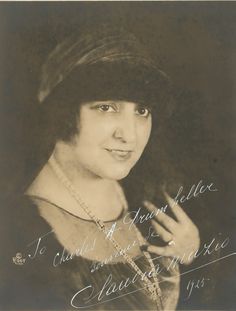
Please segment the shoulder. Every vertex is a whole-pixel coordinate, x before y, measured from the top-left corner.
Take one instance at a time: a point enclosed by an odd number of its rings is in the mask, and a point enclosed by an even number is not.
[[[2,240],[2,246],[4,250],[2,260],[7,266],[10,265],[12,266],[13,258],[17,256],[15,255],[20,253],[23,259],[27,256],[35,242],[42,236],[51,231],[51,229],[49,226],[40,215],[37,208],[30,199],[26,196],[22,196],[15,200],[6,204],[4,207],[4,211],[2,217],[2,225],[1,225],[3,233],[1,238]]]
[[[2,258],[2,266],[3,270],[1,274],[1,289],[2,293],[1,304],[7,308],[11,306],[15,309],[16,306],[27,309],[36,308],[41,304],[47,302],[50,307],[50,301],[55,304],[56,301],[61,302],[59,294],[60,278],[60,271],[52,269],[51,259],[52,255],[59,246],[53,235],[48,239],[39,244],[44,235],[48,233],[51,229],[45,221],[40,216],[37,208],[28,197],[23,196],[6,206],[4,218],[4,235],[3,244],[4,250]],[[52,284],[55,286],[54,290]]]
[[[6,217],[8,220],[9,226],[8,230],[9,232],[9,236],[14,240],[11,242],[15,242],[21,247],[27,244],[38,236],[44,232],[50,231],[50,227],[48,225],[40,215],[37,206],[27,196],[23,196],[9,206]]]

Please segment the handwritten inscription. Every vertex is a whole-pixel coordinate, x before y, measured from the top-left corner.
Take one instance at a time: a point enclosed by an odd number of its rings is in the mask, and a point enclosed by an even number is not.
[[[229,236],[222,241],[221,242],[217,242],[217,240],[215,236],[210,242],[207,242],[203,244],[202,248],[200,248],[194,252],[190,252],[189,254],[184,254],[180,257],[181,256],[176,256],[172,258],[170,265],[170,267],[174,267],[173,268],[178,264],[183,264],[185,258],[186,259],[191,260],[192,258],[196,258],[195,259],[201,256],[206,256],[225,248],[229,244],[230,240]],[[158,259],[160,257],[157,257],[152,260]]]
[[[62,251],[63,252],[57,252],[53,260],[53,266],[55,267],[73,259],[76,256],[81,256],[84,254],[94,250],[95,248],[96,243],[96,239],[95,238],[91,244],[87,241],[87,237],[83,242],[83,244],[72,253],[68,252],[64,247]]]
[[[194,183],[191,187],[187,195],[184,195],[182,194],[183,190],[183,186],[180,187],[174,200],[178,205],[179,201],[181,203],[183,203],[191,199],[191,198],[195,198],[204,193],[207,191],[213,192],[218,191],[214,186],[214,184],[212,183],[205,185],[204,185],[202,180],[201,180],[195,185]]]
[[[203,277],[199,279],[193,279],[189,280],[189,281],[186,288],[187,292],[187,297],[183,300],[188,300],[191,296],[194,290],[198,290],[204,287],[209,280],[210,282],[210,279],[208,278]]]
[[[87,304],[94,302],[91,306],[111,300],[110,295],[119,292],[133,284],[140,278],[136,273],[133,278],[126,278],[120,281],[114,280],[110,273],[102,287],[96,294],[95,289],[92,284],[82,288],[79,288],[71,300],[71,305],[75,308],[82,308]],[[223,249],[228,245],[230,241],[229,237],[224,238],[220,243],[218,238],[214,237],[208,242],[204,243],[200,249],[189,254],[185,254],[181,257],[173,257],[168,267],[164,267],[168,270],[173,269],[178,269],[178,265],[183,263],[186,256],[190,259],[210,255]],[[193,198],[196,198],[207,192],[214,192],[218,191],[212,183],[205,184],[201,179],[199,182],[193,185],[185,192],[183,186],[179,188],[174,200],[177,204],[181,204]],[[123,219],[123,223],[128,225],[130,229],[132,225],[141,224],[154,218],[159,213],[165,213],[169,205],[168,204],[151,212],[142,214],[140,207],[136,211],[128,212]],[[54,267],[55,267],[72,259],[76,256],[81,256],[86,252],[95,249],[96,239],[90,246],[85,240],[83,246],[79,248],[72,254],[67,252],[65,248],[55,254],[52,263]],[[29,259],[34,259],[38,256],[46,255],[45,254],[47,250],[45,237],[54,231],[51,231],[35,240],[28,245],[33,247],[31,251],[28,255]],[[187,294],[185,300],[190,298],[194,291],[199,290],[205,286],[209,280],[203,276],[202,278],[189,280],[186,287]],[[159,266],[159,261],[154,261],[164,256],[159,256],[153,259],[154,269],[143,273],[149,278],[154,275],[156,276],[163,272],[163,267]],[[121,256],[121,253],[117,253],[97,265],[91,266],[91,272],[95,272],[104,265],[110,262],[114,257]],[[188,271],[183,274],[190,273],[196,269],[198,269],[235,254],[236,253],[232,253],[213,261],[209,261],[202,265]],[[120,229],[116,227],[116,221],[106,233],[106,239],[110,239],[116,231]],[[159,236],[150,226],[148,234],[145,238],[146,240]],[[134,241],[133,244],[129,245],[121,251],[125,253],[131,248],[136,246],[137,241]],[[84,293],[88,294],[87,299],[84,299]],[[120,299],[123,295],[122,293],[116,297]],[[84,306],[80,306],[82,302]],[[81,298],[84,302],[80,301]]]
[[[139,276],[137,272],[134,276],[130,278],[121,279],[119,282],[113,280],[112,274],[109,274],[101,289],[95,294],[95,287],[91,285],[91,284],[83,288],[76,292],[76,294],[72,297],[71,301],[71,305],[75,308],[83,308],[85,303],[86,304],[95,300],[94,304],[87,305],[90,307],[96,305],[102,301],[103,302],[108,301],[115,298],[106,298],[115,293],[120,292],[124,289],[129,287],[134,284],[139,280],[143,281],[144,277],[151,278],[158,275],[163,271],[164,267],[161,267],[158,263],[153,267],[155,268],[148,271],[143,271],[143,276]],[[84,295],[84,293],[87,293],[87,299]],[[80,305],[81,302],[84,305]],[[133,293],[131,291],[129,294]]]
[[[92,273],[96,271],[102,267],[106,264],[113,261],[116,258],[122,256],[122,254],[126,253],[131,249],[137,245],[137,241],[135,240],[130,244],[129,244],[124,248],[123,248],[119,251],[117,251],[113,253],[108,257],[103,260],[104,261],[98,261],[100,262],[95,261],[93,262],[90,269],[91,273]]]
[[[96,242],[96,238],[91,241],[88,240],[89,237],[86,237],[80,246],[72,253],[68,252],[64,247],[61,251],[56,253],[53,259],[53,266],[56,267],[61,264],[71,260],[76,256],[81,256],[84,254],[94,250],[95,248]],[[28,257],[32,260],[39,256],[46,254],[47,247],[46,246],[46,236],[53,233],[53,231],[51,231],[46,234],[41,236],[37,239],[31,242],[28,246],[28,247],[32,247],[32,252],[28,254]]]
[[[129,278],[121,280],[119,283],[113,281],[111,273],[107,278],[102,288],[98,293],[94,293],[95,289],[92,284],[78,290],[71,300],[71,305],[75,308],[83,308],[86,304],[88,308],[101,303],[107,302],[115,298],[108,298],[113,293],[121,292],[125,288],[126,288],[135,283],[140,278],[137,274],[131,279]],[[175,257],[171,260],[170,264],[166,267],[160,266],[159,262],[154,261],[161,258],[165,256],[159,256],[153,259],[154,269],[143,273],[149,278],[157,276],[163,272],[163,270],[169,271],[174,269],[177,273],[173,275],[173,279],[174,277],[182,275],[178,273],[178,264],[181,264],[181,258]],[[200,256],[206,256],[218,251],[221,249],[226,248],[230,241],[229,237],[225,238],[222,242],[216,242],[216,236],[210,242],[206,242],[201,249],[197,250],[195,254],[196,258]],[[209,279],[205,278],[201,278],[197,280],[192,279],[187,286],[187,299],[189,299],[192,294],[194,290],[203,288]],[[211,264],[217,261],[208,262],[207,263],[189,270],[183,273],[182,274],[187,274]],[[233,255],[236,253],[232,253],[216,260],[218,261]],[[121,298],[123,295],[127,295],[127,293],[124,294],[120,293],[115,299]],[[86,292],[87,294],[87,298],[83,297]],[[132,294],[131,290],[128,294]],[[142,288],[138,289],[141,290]]]
[[[197,184],[193,184],[190,188],[186,195],[182,194],[184,189],[182,185],[179,189],[174,199],[174,200],[176,204],[183,203],[193,198],[196,198],[201,195],[208,191],[210,192],[214,192],[218,191],[212,182],[208,184],[204,184],[202,180],[200,180]],[[141,208],[139,208],[135,211],[130,211],[132,212],[127,213],[123,219],[124,224],[128,224],[130,229],[134,224],[141,224],[152,219],[157,215],[160,213],[166,213],[168,206],[168,204],[165,205],[159,208],[154,211],[143,214],[141,212]]]
[[[130,226],[128,227],[130,228],[134,225],[139,223],[141,224],[147,221],[152,219],[159,213],[165,213],[167,209],[167,205],[166,204],[165,206],[158,209],[149,213],[141,214],[141,207],[137,209],[139,210],[128,212],[123,219],[123,223]]]
[[[42,240],[43,236],[40,237],[36,240],[31,243],[31,245],[34,245],[35,243],[36,246],[34,250],[33,254],[28,254],[28,256],[31,260],[32,259],[36,258],[37,255],[43,255],[46,251],[46,246],[43,246],[41,242],[42,242]]]

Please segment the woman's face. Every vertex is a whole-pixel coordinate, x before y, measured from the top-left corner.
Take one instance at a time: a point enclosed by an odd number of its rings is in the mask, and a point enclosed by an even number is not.
[[[127,176],[140,157],[149,139],[152,123],[151,114],[147,108],[136,103],[123,101],[94,101],[82,105],[80,110],[79,125],[79,133],[72,138],[72,143],[70,143],[72,155],[73,163],[79,170],[84,169],[99,177],[108,179],[119,180]]]

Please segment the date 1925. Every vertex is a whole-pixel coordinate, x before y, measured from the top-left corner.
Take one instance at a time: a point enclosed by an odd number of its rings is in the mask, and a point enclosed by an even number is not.
[[[202,288],[206,285],[207,281],[211,281],[209,280],[211,279],[203,277],[199,279],[193,279],[189,280],[189,281],[186,288],[187,292],[187,298],[186,296],[185,300],[188,300],[191,296],[193,292],[195,289],[198,290]]]

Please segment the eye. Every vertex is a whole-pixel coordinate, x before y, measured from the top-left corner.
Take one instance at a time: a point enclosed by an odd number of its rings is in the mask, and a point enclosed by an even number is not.
[[[116,111],[114,107],[112,105],[106,104],[101,104],[97,106],[97,109],[103,112],[114,112]]]
[[[136,109],[136,114],[137,114],[143,117],[148,117],[150,114],[151,113],[149,109],[145,107],[141,106]]]

